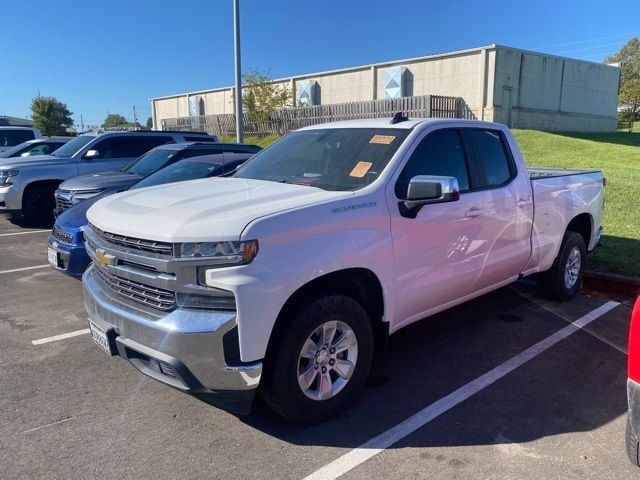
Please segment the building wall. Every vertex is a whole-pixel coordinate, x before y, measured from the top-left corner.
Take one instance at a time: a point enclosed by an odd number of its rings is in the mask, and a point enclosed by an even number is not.
[[[513,127],[552,130],[601,131],[617,129],[616,110],[620,70],[614,67],[588,62],[557,57],[500,46],[492,46],[431,56],[279,79],[274,82],[291,89],[293,105],[296,101],[296,81],[312,80],[315,104],[332,104],[385,98],[385,68],[399,66],[403,69],[403,96],[441,95],[462,97],[467,117],[500,122]],[[158,127],[162,118],[189,117],[188,96],[203,97],[206,115],[234,112],[233,87],[153,99],[154,126]]]
[[[583,131],[614,131],[617,127],[617,98],[620,70],[611,66],[549,56],[502,47],[498,47],[496,54],[496,64],[494,88],[494,120],[514,128],[525,128],[546,130]]]

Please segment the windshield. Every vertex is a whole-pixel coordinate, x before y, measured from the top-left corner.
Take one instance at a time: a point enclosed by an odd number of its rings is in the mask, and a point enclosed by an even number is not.
[[[16,146],[4,151],[0,154],[0,158],[7,158],[15,156],[19,156],[22,150],[26,148],[31,144],[27,142],[25,142]]]
[[[139,175],[145,177],[150,174],[159,170],[169,163],[179,152],[178,150],[166,149],[159,149],[157,148],[150,151],[123,168],[122,171]]]
[[[51,154],[57,157],[62,157],[66,158],[71,157],[90,142],[98,137],[95,136],[81,135],[68,142],[56,150]]]
[[[410,131],[406,129],[376,128],[335,128],[329,129],[308,130],[293,132],[252,157],[234,176],[240,178],[245,178],[307,185],[329,190],[339,190],[352,191],[362,188],[371,183],[379,176]]]
[[[180,161],[166,167],[152,174],[138,182],[130,188],[135,189],[175,182],[205,178],[223,173],[223,165],[219,163],[213,163],[205,158],[201,157],[196,157]],[[219,160],[219,156],[211,156],[211,157]]]

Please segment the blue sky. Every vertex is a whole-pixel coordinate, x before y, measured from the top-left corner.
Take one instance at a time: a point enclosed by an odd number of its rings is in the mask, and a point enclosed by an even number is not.
[[[57,97],[68,105],[78,123],[82,113],[85,125],[102,123],[108,111],[132,118],[134,104],[143,123],[151,113],[148,98],[233,84],[232,0],[105,0],[101,2],[69,0],[63,2],[47,0],[0,1],[3,42],[0,76],[0,115],[28,116],[31,98],[38,94]],[[640,36],[640,1],[550,0],[522,1],[474,0],[424,1],[335,0],[241,0],[242,69],[270,70],[272,77],[285,76],[474,47],[496,43],[599,62],[633,36]]]

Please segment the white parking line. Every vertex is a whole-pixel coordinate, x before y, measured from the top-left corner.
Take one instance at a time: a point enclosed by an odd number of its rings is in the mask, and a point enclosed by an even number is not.
[[[409,435],[444,413],[448,411],[542,353],[565,338],[581,329],[620,304],[616,302],[609,301],[548,337],[539,342],[486,373],[433,403],[402,422],[347,453],[306,477],[305,480],[336,479]]]
[[[0,234],[0,237],[29,234],[36,233],[50,232],[52,231],[48,229],[46,230],[35,230],[23,232],[17,232]]]
[[[44,268],[49,267],[49,264],[44,264],[46,265],[41,265],[29,267],[26,267],[14,269],[0,271],[0,274],[12,273],[17,272]]]
[[[87,329],[83,329],[67,333],[35,340],[31,341],[33,345],[39,345],[77,336],[90,333],[90,331],[87,327]]]

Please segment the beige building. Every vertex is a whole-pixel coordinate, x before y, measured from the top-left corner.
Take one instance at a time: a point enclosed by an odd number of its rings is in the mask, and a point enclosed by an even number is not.
[[[472,118],[497,121],[514,128],[523,128],[562,131],[611,131],[617,128],[616,112],[620,73],[617,67],[575,59],[561,57],[497,45],[485,47],[322,72],[278,79],[273,82],[289,86],[292,96],[292,105],[321,105],[407,96],[440,95],[461,97]],[[161,97],[151,99],[154,128],[161,128],[163,119],[215,114],[234,113],[233,86]]]

